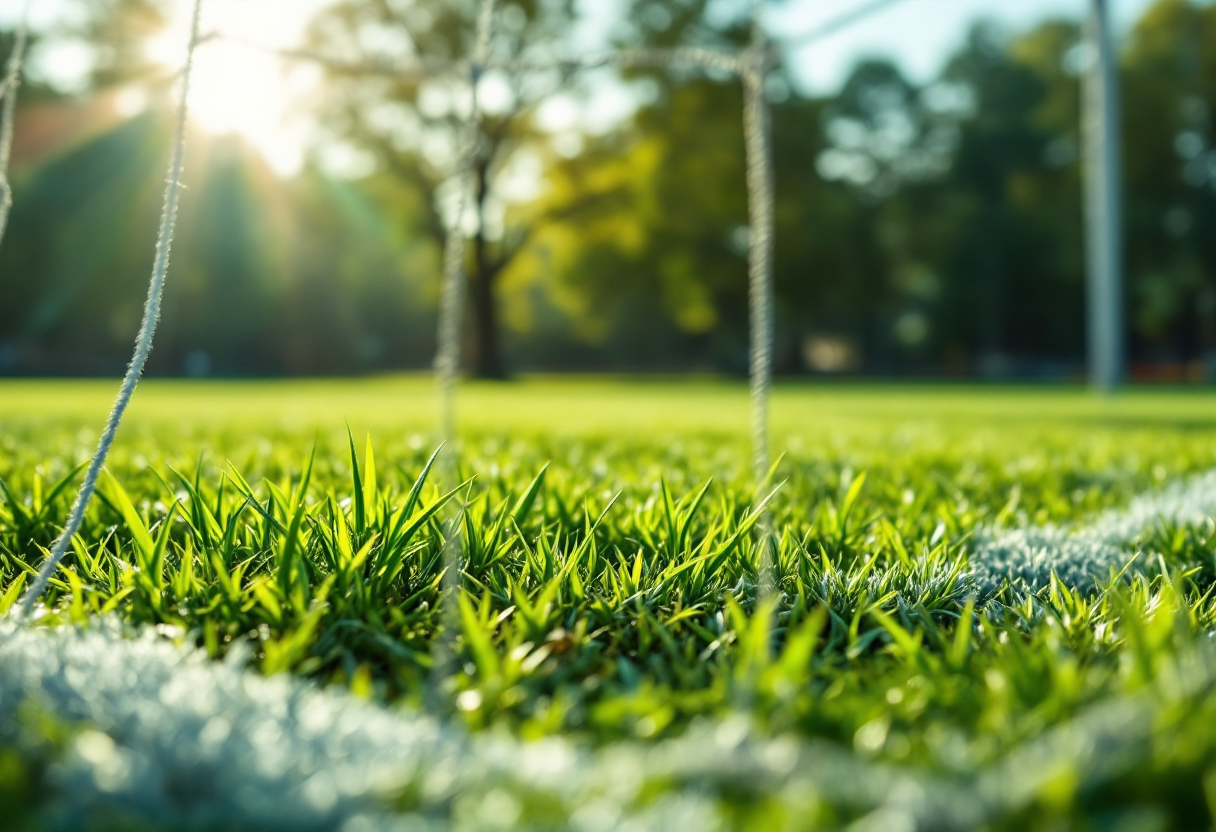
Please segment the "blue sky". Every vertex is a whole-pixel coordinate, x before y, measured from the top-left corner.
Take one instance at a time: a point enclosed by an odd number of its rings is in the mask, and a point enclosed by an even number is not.
[[[961,43],[971,23],[979,18],[988,17],[1015,28],[1026,28],[1047,17],[1068,17],[1079,19],[1087,10],[1088,0],[905,0],[895,6],[804,50],[798,61],[803,81],[811,90],[822,91],[836,87],[859,57],[877,54],[894,56],[915,78],[923,79],[933,75],[953,49]],[[792,35],[815,27],[854,8],[865,4],[865,0],[786,0],[771,14],[775,31]],[[1119,28],[1124,31],[1152,4],[1152,0],[1110,0]]]

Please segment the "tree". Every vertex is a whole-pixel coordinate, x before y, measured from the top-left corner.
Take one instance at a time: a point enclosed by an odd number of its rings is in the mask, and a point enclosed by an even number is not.
[[[965,106],[945,116],[956,123],[957,147],[952,162],[936,186],[955,231],[941,255],[950,302],[943,311],[954,339],[979,353],[982,371],[1001,375],[1011,371],[1010,356],[1083,355],[1083,275],[1079,164],[1079,76],[1074,67],[1079,35],[1076,25],[1050,22],[1014,39],[987,25],[975,27],[966,47],[950,61],[942,77],[943,88],[961,93]]]
[[[502,378],[508,373],[502,350],[498,288],[503,274],[528,244],[543,218],[533,215],[526,226],[511,223],[512,196],[504,182],[512,167],[543,147],[552,137],[537,124],[536,108],[558,92],[575,90],[563,73],[556,71],[522,74],[492,71],[485,74],[477,87],[483,120],[473,166],[473,190],[466,197],[472,206],[470,260],[467,267],[472,317],[471,371],[481,378]],[[452,214],[457,199],[452,178],[463,122],[469,107],[463,78],[410,77],[406,72],[398,79],[375,78],[358,71],[334,74],[324,124],[331,137],[364,154],[376,174],[392,177],[420,191],[428,202],[426,230],[437,243],[460,219]],[[400,64],[421,58],[454,59],[471,55],[478,1],[397,3],[386,0],[344,0],[323,13],[311,28],[315,49],[346,59],[353,65],[378,61]],[[550,56],[563,47],[575,19],[573,0],[513,0],[498,5],[490,51],[498,59]]]
[[[1127,213],[1129,290],[1135,339],[1141,354],[1191,361],[1216,355],[1216,242],[1209,230],[1216,224],[1216,43],[1216,8],[1178,0],[1161,0],[1148,11],[1132,31],[1124,64],[1126,112],[1124,127],[1128,194],[1133,198]]]
[[[167,74],[149,56],[145,47],[148,41],[163,31],[170,20],[170,0],[78,0],[77,14],[71,17],[67,26],[52,36],[68,38],[88,44],[91,52],[91,67],[87,84],[89,90],[103,90],[137,79],[153,79]],[[165,77],[162,82],[169,83],[173,79]]]

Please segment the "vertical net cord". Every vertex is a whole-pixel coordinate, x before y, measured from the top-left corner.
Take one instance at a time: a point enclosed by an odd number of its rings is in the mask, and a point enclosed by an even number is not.
[[[444,442],[453,444],[446,451],[441,468],[448,483],[454,486],[458,479],[459,466],[458,451],[454,443],[457,434],[455,396],[459,375],[466,276],[464,263],[466,244],[463,225],[473,184],[472,173],[479,149],[481,123],[477,86],[488,57],[496,0],[482,0],[476,24],[475,40],[469,66],[470,107],[461,128],[461,148],[456,175],[458,187],[454,219],[445,242],[444,268],[438,337],[439,345],[435,364],[439,402],[440,430]],[[454,519],[445,540],[439,605],[443,636],[436,640],[429,694],[431,708],[438,711],[444,707],[445,699],[443,690],[455,652],[455,637],[459,624],[459,599],[461,560],[461,528],[465,513],[461,510]]]
[[[28,40],[28,19],[32,0],[26,0],[17,26],[13,49],[8,61],[5,75],[0,92],[3,97],[2,117],[4,125],[0,129],[0,243],[4,238],[13,201],[12,187],[8,176],[14,132],[15,112],[23,62]]]
[[[772,373],[773,305],[774,191],[772,157],[771,115],[765,93],[765,82],[769,66],[768,40],[763,25],[762,0],[752,0],[752,41],[741,62],[741,73],[744,91],[744,116],[749,214],[749,281],[751,348],[750,363],[751,428],[753,474],[757,500],[762,499],[760,492],[768,477],[770,463],[769,442],[769,403]],[[760,577],[757,598],[759,603],[767,602],[776,590],[770,525],[766,515],[758,523],[761,545]]]
[[[471,174],[478,150],[480,116],[477,88],[482,68],[487,60],[493,16],[496,0],[482,0],[476,27],[475,41],[470,64],[470,108],[461,128],[461,145],[456,176],[458,187],[454,220],[445,240],[444,263],[438,334],[438,350],[435,363],[438,389],[440,429],[443,440],[450,443],[456,435],[455,393],[459,375],[465,286],[464,261],[466,246],[463,223],[468,206],[468,194],[472,187]]]
[[[28,617],[66,553],[72,539],[78,532],[87,506],[93,495],[97,481],[122,419],[143,372],[159,319],[163,291],[175,229],[184,161],[188,99],[195,52],[199,39],[199,22],[203,0],[195,0],[193,11],[189,44],[184,68],[170,163],[152,273],[141,326],[132,358],[114,405],[106,423],[96,451],[88,466],[84,480],[72,506],[65,526],[33,583],[27,591],[21,606],[21,616]]]

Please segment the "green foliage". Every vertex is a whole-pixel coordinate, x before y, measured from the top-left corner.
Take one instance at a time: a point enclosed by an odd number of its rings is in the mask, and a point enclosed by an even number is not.
[[[778,371],[1046,372],[1083,354],[1084,315],[1080,140],[1079,26],[1070,20],[1049,20],[1020,33],[978,25],[933,80],[918,83],[882,57],[858,63],[839,90],[811,97],[798,87],[794,60],[775,69],[771,81],[777,197]],[[521,368],[746,368],[746,209],[740,90],[735,80],[631,68],[626,74],[490,74],[473,203],[486,220],[469,245],[470,365],[485,376]],[[328,136],[357,149],[369,172],[357,181],[335,180],[312,167],[286,182],[237,139],[192,135],[188,194],[153,373],[325,373],[427,366],[434,353],[433,320],[452,140],[464,109],[446,80],[336,73],[315,103]],[[47,102],[48,93],[30,88],[29,109],[18,118],[39,140],[18,143],[14,228],[0,257],[0,372],[96,373],[122,369],[134,334],[158,200],[163,128],[149,115],[123,122],[101,103]],[[1196,376],[1216,346],[1216,310],[1211,282],[1216,256],[1204,233],[1216,220],[1211,123],[1216,107],[1216,9],[1189,0],[1157,0],[1130,30],[1124,55],[1129,352],[1134,361],[1192,362]],[[311,46],[347,60],[467,53],[477,3],[346,1],[328,5],[315,22]],[[746,38],[746,5],[685,0],[630,0],[603,29],[620,46],[689,44],[732,49]],[[90,2],[80,30],[46,35],[97,44],[98,86],[149,76],[140,45],[158,27],[160,1]],[[502,2],[492,52],[497,58],[562,55],[580,21],[579,3]],[[636,111],[596,131],[550,127],[543,116],[556,99],[597,113],[605,89],[636,92]]]
[[[78,726],[69,725],[42,710],[36,703],[28,702],[18,708],[15,712],[7,714],[0,724],[0,803],[6,810],[6,826],[20,832],[42,828],[35,822],[35,810],[46,803],[48,792],[46,785],[47,768],[59,760],[70,742],[79,732]]]

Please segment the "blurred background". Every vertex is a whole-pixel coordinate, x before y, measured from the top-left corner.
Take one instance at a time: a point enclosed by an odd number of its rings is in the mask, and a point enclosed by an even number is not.
[[[1085,267],[1080,120],[1084,0],[907,0],[889,3],[820,39],[798,39],[866,4],[856,0],[773,0],[767,23],[776,42],[790,41],[767,88],[773,108],[778,198],[776,371],[781,375],[1080,380],[1085,368]],[[162,376],[346,375],[429,368],[433,357],[443,235],[455,218],[454,142],[467,97],[458,83],[363,70],[468,53],[474,0],[207,0],[192,105],[185,194],[160,333],[148,370]],[[529,372],[698,372],[743,375],[747,367],[747,212],[739,84],[704,72],[604,70],[484,76],[478,92],[486,115],[466,231],[470,235],[466,363],[472,375],[494,379]],[[45,0],[34,5],[32,50],[16,123],[12,225],[0,255],[0,375],[119,375],[128,360],[150,269],[171,127],[175,75],[184,55],[190,5],[184,0]],[[1216,377],[1216,5],[1194,0],[1113,0],[1123,87],[1126,348],[1132,380],[1200,383]],[[739,46],[747,40],[747,0],[503,0],[493,47],[495,55],[561,56],[620,46]],[[2,0],[0,53],[9,50],[20,3]],[[275,53],[298,49],[336,59],[328,66]]]

